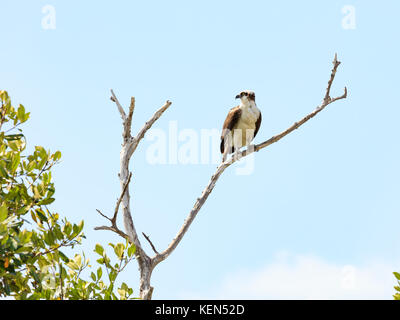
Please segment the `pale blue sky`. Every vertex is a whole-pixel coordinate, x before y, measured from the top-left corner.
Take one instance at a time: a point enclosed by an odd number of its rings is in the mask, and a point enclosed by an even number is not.
[[[219,129],[229,108],[235,106],[234,96],[242,89],[254,89],[264,120],[255,142],[260,142],[279,132],[314,109],[323,97],[335,51],[342,62],[332,89],[332,95],[340,95],[345,85],[350,89],[348,99],[332,104],[317,117],[283,140],[256,155],[254,174],[246,176],[237,176],[232,168],[226,171],[177,250],[155,270],[152,282],[155,287],[154,298],[183,298],[198,295],[212,297],[226,277],[241,270],[259,270],[271,264],[279,252],[287,252],[291,255],[311,255],[337,266],[367,267],[378,260],[400,270],[399,196],[400,160],[398,122],[400,111],[398,98],[400,3],[396,1],[106,1],[0,1],[0,37],[2,44],[0,55],[0,88],[8,90],[15,104],[23,103],[33,116],[25,128],[29,144],[62,150],[63,161],[54,171],[57,200],[52,208],[74,221],[85,220],[87,239],[83,246],[88,255],[97,242],[104,244],[119,239],[110,233],[93,231],[93,227],[106,223],[96,212],[96,207],[110,214],[120,191],[118,178],[121,123],[117,110],[109,99],[111,87],[126,107],[132,94],[137,100],[133,123],[134,133],[167,98],[174,104],[153,127],[168,130],[169,121],[178,121],[179,129]],[[146,160],[146,150],[151,142],[144,139],[134,156],[132,195],[133,217],[138,230],[148,233],[159,250],[163,250],[174,236],[215,169],[215,165],[149,165]],[[342,28],[342,7],[351,4],[356,10],[356,29],[347,30]],[[56,30],[42,29],[43,8],[48,3],[56,8]],[[133,262],[122,278],[136,289],[138,274]],[[286,298],[295,297],[288,288]]]

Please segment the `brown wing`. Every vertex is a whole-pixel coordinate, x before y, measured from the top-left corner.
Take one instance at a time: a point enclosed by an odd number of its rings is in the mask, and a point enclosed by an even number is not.
[[[261,124],[262,118],[261,111],[260,114],[256,122],[256,126],[253,139],[254,139],[254,138],[257,134],[259,130]]]
[[[221,153],[224,153],[225,139],[226,135],[231,131],[232,131],[235,126],[240,118],[241,114],[241,110],[238,105],[237,107],[231,109],[228,114],[224,122],[222,131],[220,149]]]

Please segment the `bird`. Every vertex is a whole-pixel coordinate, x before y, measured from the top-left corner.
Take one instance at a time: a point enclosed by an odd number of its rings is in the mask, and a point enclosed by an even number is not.
[[[240,104],[230,110],[223,124],[221,139],[220,150],[222,154],[222,162],[225,162],[228,155],[237,151],[244,146],[249,146],[252,141],[258,132],[261,124],[262,117],[261,112],[258,108],[255,101],[255,93],[250,90],[243,90],[235,98],[240,100]]]

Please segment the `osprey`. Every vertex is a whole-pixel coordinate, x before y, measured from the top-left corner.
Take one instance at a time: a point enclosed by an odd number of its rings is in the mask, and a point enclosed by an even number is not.
[[[255,93],[252,91],[246,90],[237,95],[236,98],[241,100],[240,105],[231,109],[228,114],[224,123],[221,138],[220,150],[223,156],[222,161],[224,162],[228,154],[233,153],[244,146],[248,146],[254,138],[259,130],[261,123],[262,116],[260,111],[257,107],[255,101]]]

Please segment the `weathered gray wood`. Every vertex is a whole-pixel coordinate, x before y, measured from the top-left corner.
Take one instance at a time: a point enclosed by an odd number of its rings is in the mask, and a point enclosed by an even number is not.
[[[336,53],[333,62],[333,67],[323,101],[315,110],[282,132],[259,144],[250,146],[245,150],[234,154],[228,159],[219,165],[201,195],[196,201],[179,231],[165,250],[160,253],[156,250],[154,245],[148,236],[143,233],[144,237],[150,244],[155,254],[153,257],[149,257],[143,249],[133,222],[130,204],[129,184],[132,175],[129,171],[129,163],[132,155],[145,134],[169,107],[172,103],[168,100],[144,125],[139,131],[135,137],[131,137],[131,130],[132,116],[135,106],[135,100],[132,96],[128,116],[127,116],[113,91],[111,90],[112,95],[111,100],[115,102],[120,113],[123,123],[123,142],[120,155],[120,171],[119,176],[121,188],[121,195],[117,202],[113,218],[109,218],[97,210],[100,214],[111,222],[111,226],[103,226],[95,228],[97,230],[107,230],[112,231],[127,239],[136,246],[136,258],[139,264],[140,278],[140,298],[145,300],[152,299],[153,288],[150,283],[152,272],[155,266],[167,258],[175,249],[183,238],[202,207],[213,190],[218,180],[224,171],[231,165],[240,159],[269,146],[270,145],[277,142],[287,135],[297,129],[324,109],[328,105],[338,100],[347,98],[347,89],[345,86],[343,95],[333,98],[330,97],[330,91],[339,63]],[[124,225],[126,234],[118,228],[116,223],[116,219],[120,205],[122,208]]]

